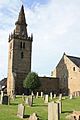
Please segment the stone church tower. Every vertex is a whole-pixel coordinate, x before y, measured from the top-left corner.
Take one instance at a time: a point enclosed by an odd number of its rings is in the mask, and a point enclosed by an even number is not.
[[[23,5],[22,5],[18,18],[17,23],[16,21],[15,26],[16,26],[13,33],[12,32],[10,36],[9,34],[9,46],[8,61],[8,71],[7,86],[7,94],[12,96],[14,94],[22,94],[23,92],[23,81],[27,75],[31,70],[31,61],[32,45],[33,38],[32,34],[30,38],[29,36],[28,38],[27,27],[25,16],[24,9]]]

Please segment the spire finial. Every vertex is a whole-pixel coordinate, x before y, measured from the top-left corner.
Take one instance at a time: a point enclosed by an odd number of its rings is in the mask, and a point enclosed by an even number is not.
[[[19,11],[24,13],[24,6],[22,4],[21,9],[21,11]]]
[[[24,6],[22,4],[21,9],[19,13],[18,20],[15,24],[20,24],[18,25],[23,24],[27,25],[26,22],[24,10]]]

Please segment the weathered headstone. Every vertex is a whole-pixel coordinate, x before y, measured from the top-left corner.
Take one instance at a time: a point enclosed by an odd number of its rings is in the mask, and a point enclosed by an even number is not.
[[[23,105],[25,102],[25,95],[23,93],[22,97]]]
[[[4,94],[2,90],[1,92],[1,98],[0,103],[2,104]]]
[[[31,114],[28,120],[39,120],[39,119],[36,114],[37,113],[33,113],[32,116]]]
[[[43,97],[43,92],[41,92],[41,97]]]
[[[18,110],[17,115],[19,118],[23,118],[24,117],[25,107],[24,108],[23,104],[19,104],[18,106]]]
[[[29,103],[28,96],[25,100],[25,104],[28,104]]]
[[[59,105],[59,103],[50,102],[49,104],[48,102],[48,120],[60,120]]]
[[[36,97],[37,99],[39,95],[39,92],[37,92]]]
[[[28,105],[31,106],[32,106],[33,102],[33,96],[30,96],[28,99]]]
[[[59,100],[62,100],[62,94],[59,94]]]
[[[2,104],[8,105],[8,96],[6,95],[4,95],[2,99]]]
[[[34,94],[32,90],[31,96],[34,96]]]
[[[72,99],[73,98],[72,94],[70,94],[69,99]]]
[[[53,96],[51,91],[50,94],[50,98],[52,101]]]
[[[49,100],[48,95],[45,95],[45,103],[48,103]]]
[[[59,112],[61,115],[62,111],[62,101],[60,100],[55,102],[59,103]]]
[[[54,94],[54,98],[56,98],[56,94]]]

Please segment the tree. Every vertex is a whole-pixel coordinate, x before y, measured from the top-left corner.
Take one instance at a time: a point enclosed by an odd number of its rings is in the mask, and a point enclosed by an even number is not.
[[[40,83],[39,77],[37,73],[33,72],[30,72],[27,76],[23,83],[23,86],[26,88],[31,89],[29,90],[33,91],[38,88],[39,88],[41,84]]]

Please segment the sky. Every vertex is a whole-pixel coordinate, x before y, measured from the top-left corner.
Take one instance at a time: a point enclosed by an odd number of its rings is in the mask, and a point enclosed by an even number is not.
[[[36,72],[41,76],[50,76],[52,69],[53,71],[61,58],[64,52],[68,55],[80,57],[80,0],[0,0],[0,80],[5,77],[7,77],[8,63],[8,39],[9,33],[13,32],[13,31],[15,27],[15,23],[17,20],[22,3],[24,6],[26,18],[26,21],[28,25],[28,35],[30,36],[32,32],[33,34],[32,53],[32,71]]]

